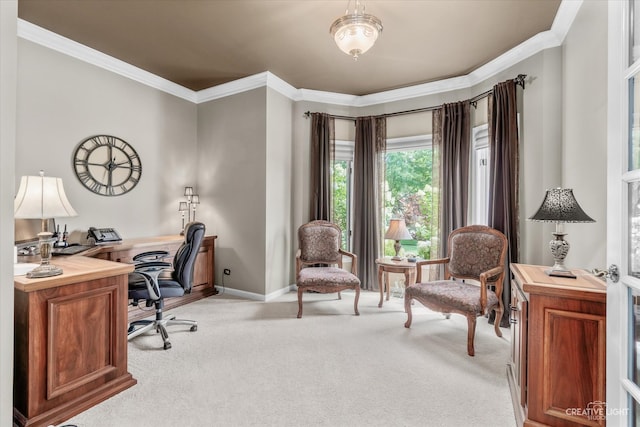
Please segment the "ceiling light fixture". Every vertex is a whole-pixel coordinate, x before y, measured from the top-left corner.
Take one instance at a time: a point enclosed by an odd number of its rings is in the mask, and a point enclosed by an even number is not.
[[[352,56],[356,61],[360,55],[368,51],[375,43],[383,28],[381,20],[372,15],[364,13],[365,9],[364,3],[359,0],[355,0],[355,6],[350,14],[349,9],[352,0],[349,0],[345,15],[334,21],[330,28],[330,32],[339,48],[344,52]]]

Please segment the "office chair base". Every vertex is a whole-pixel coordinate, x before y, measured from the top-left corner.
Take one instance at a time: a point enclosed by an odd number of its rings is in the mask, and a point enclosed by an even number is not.
[[[130,323],[128,329],[128,341],[153,329],[154,329],[161,334],[164,344],[164,349],[166,350],[171,348],[171,343],[170,343],[166,326],[175,325],[191,325],[190,331],[193,332],[197,331],[197,321],[181,319],[176,319],[175,315],[170,315],[161,319],[147,320],[149,319],[135,321]]]

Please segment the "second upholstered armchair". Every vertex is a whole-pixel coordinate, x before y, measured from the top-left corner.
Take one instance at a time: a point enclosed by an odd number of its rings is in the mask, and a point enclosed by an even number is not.
[[[474,337],[477,317],[485,315],[491,310],[495,310],[496,318],[494,324],[495,332],[498,337],[502,336],[499,325],[503,313],[502,292],[505,269],[505,261],[508,245],[506,237],[499,231],[483,225],[473,225],[459,228],[450,233],[448,241],[448,258],[423,261],[417,263],[417,283],[408,287],[405,292],[405,310],[408,317],[404,327],[410,328],[412,321],[412,300],[416,300],[432,310],[444,313],[448,319],[451,313],[461,314],[467,317],[468,325],[467,350],[469,356],[474,356]],[[421,282],[422,266],[429,264],[444,264],[444,280]]]
[[[296,255],[296,282],[298,289],[298,318],[302,317],[303,308],[302,299],[304,291],[312,291],[320,293],[338,293],[338,298],[341,298],[340,291],[350,289],[355,290],[354,308],[355,314],[359,316],[358,303],[360,291],[360,281],[356,275],[357,267],[357,259],[356,255],[340,248],[341,238],[341,229],[336,225],[327,221],[317,220],[303,225],[299,228],[298,233],[299,248]],[[342,264],[343,255],[351,258],[351,272],[343,269]]]

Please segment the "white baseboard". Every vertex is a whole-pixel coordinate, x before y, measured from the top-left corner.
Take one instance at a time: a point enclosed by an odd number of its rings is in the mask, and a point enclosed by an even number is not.
[[[241,298],[258,301],[264,301],[266,302],[274,299],[291,291],[295,291],[297,288],[295,284],[292,284],[287,287],[278,290],[265,295],[227,287],[223,287],[220,285],[216,285],[219,291],[232,296],[236,296]]]

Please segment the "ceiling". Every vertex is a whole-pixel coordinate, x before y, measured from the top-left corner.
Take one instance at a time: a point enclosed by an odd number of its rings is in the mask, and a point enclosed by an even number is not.
[[[366,2],[366,12],[381,18],[384,28],[375,46],[356,61],[338,49],[329,33],[330,24],[345,12],[348,2],[344,0],[127,0],[18,0],[18,16],[25,20],[195,91],[263,72],[269,71],[296,88],[360,95],[365,95],[468,74],[540,32],[550,30],[561,0],[370,0]]]

